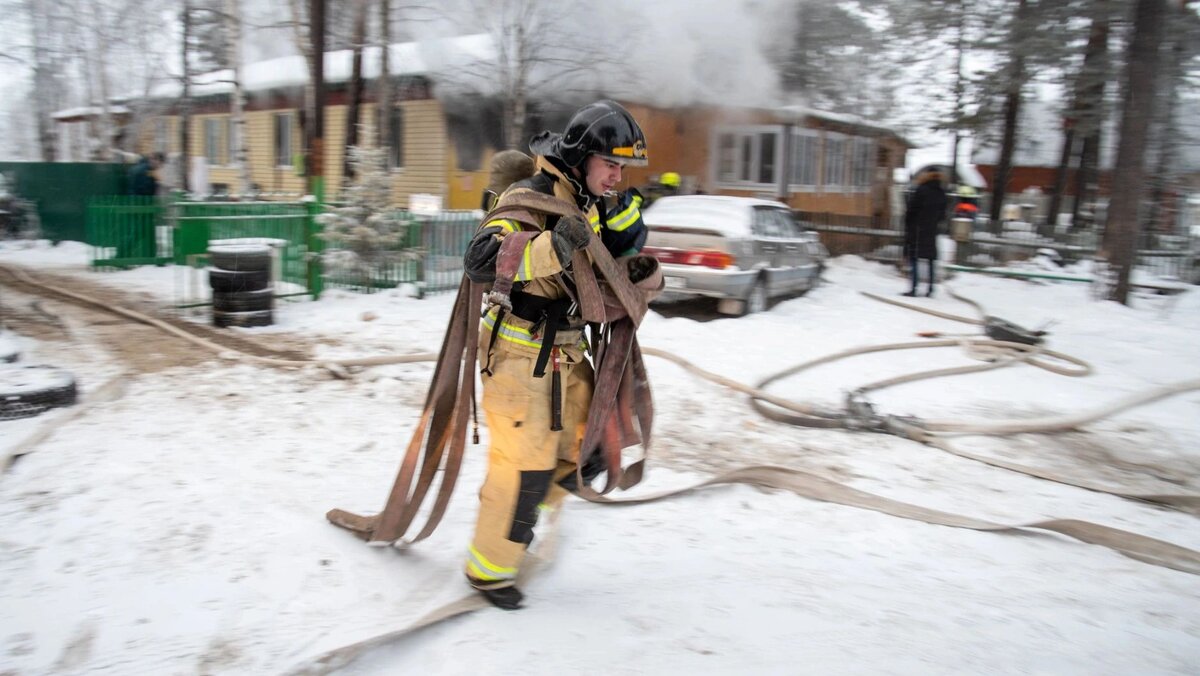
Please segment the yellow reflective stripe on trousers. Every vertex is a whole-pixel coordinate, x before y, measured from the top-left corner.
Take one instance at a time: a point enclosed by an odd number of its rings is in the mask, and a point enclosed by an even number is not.
[[[518,344],[536,348],[540,348],[542,344],[540,340],[536,340],[528,330],[510,324],[506,322],[501,322],[498,337],[505,340]],[[496,311],[492,309],[483,319],[484,325],[490,330],[496,332]]]
[[[517,576],[517,568],[505,567],[494,565],[472,545],[469,548],[469,557],[467,565],[471,575],[482,581],[495,581],[513,579]]]

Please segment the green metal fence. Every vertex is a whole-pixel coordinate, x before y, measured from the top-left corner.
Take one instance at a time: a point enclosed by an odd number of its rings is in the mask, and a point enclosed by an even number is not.
[[[127,165],[114,163],[23,162],[0,162],[0,172],[11,179],[19,196],[36,203],[42,231],[42,236],[53,241],[85,241],[85,226],[89,201],[95,197],[121,195],[127,192]]]
[[[365,266],[347,252],[327,247],[315,218],[320,208],[315,202],[288,202],[194,201],[128,196],[93,198],[88,205],[84,239],[92,248],[92,265],[100,269],[171,263],[192,268],[206,267],[208,247],[224,240],[253,240],[272,246],[278,254],[278,280],[292,286],[292,291],[318,297],[326,286],[369,292],[411,283],[423,293],[434,293],[456,289],[462,276],[462,256],[479,223],[477,211],[449,211],[432,218],[414,216],[403,210],[394,214],[404,227],[402,240],[387,254]]]
[[[325,286],[349,289],[368,293],[405,284],[415,284],[423,294],[457,290],[463,270],[463,254],[479,223],[478,214],[472,211],[447,211],[431,218],[414,216],[402,209],[394,215],[403,225],[405,233],[400,242],[382,255],[380,261],[367,265],[332,246],[324,252]]]
[[[278,280],[304,289],[315,298],[323,291],[316,258],[310,254],[320,250],[312,220],[312,202],[206,202],[174,201],[169,208],[169,220],[173,227],[173,258],[176,265],[201,266],[207,264],[207,252],[210,245],[226,240],[253,240],[275,247],[278,259]]]
[[[160,198],[149,196],[107,196],[93,198],[87,203],[84,240],[91,248],[91,265],[98,268],[124,268],[150,264],[161,265],[172,260],[171,237],[163,221],[164,208]]]

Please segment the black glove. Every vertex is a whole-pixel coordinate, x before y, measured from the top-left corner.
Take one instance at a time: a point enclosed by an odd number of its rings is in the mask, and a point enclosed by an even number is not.
[[[568,267],[575,251],[585,249],[590,241],[593,232],[591,226],[584,220],[576,216],[567,216],[560,219],[555,225],[552,231],[552,244],[560,263],[564,268]]]
[[[628,259],[627,266],[628,277],[631,282],[635,284],[648,278],[658,269],[658,261],[654,257],[643,255],[635,255]]]

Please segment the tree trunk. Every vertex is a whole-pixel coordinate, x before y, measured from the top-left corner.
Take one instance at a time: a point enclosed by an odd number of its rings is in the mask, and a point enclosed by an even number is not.
[[[1136,253],[1135,249],[1139,226],[1138,217],[1143,185],[1146,139],[1153,108],[1153,100],[1159,65],[1158,47],[1161,40],[1164,9],[1164,0],[1138,0],[1134,12],[1134,33],[1128,48],[1127,73],[1119,140],[1105,240],[1105,253],[1116,274],[1116,282],[1108,298],[1127,305],[1130,276]]]
[[[231,97],[231,120],[230,133],[234,136],[229,145],[233,150],[234,155],[231,159],[237,173],[239,182],[238,192],[243,195],[249,195],[253,190],[248,159],[245,144],[245,95],[240,76],[241,47],[242,37],[241,33],[240,0],[225,0],[225,17],[228,39],[228,52],[227,59],[232,70],[233,90]]]
[[[312,30],[310,12],[306,12],[303,0],[288,0],[292,18],[293,36],[298,51],[304,56],[309,76],[304,86],[303,105],[297,117],[302,140],[302,151],[304,159],[304,169],[306,176],[311,169],[308,162],[311,152],[312,136],[310,128],[314,114],[315,88],[314,83],[317,78],[318,65],[313,50]],[[291,158],[287,158],[291,166]],[[321,66],[323,73],[323,62]]]
[[[360,109],[363,87],[362,64],[362,55],[365,41],[367,4],[367,0],[355,0],[353,9],[354,13],[352,72],[349,86],[345,130],[343,160],[343,184],[348,184],[354,176],[354,167],[350,160],[350,148],[358,144]]]
[[[1105,65],[1108,48],[1109,20],[1102,7],[1093,21],[1083,64],[1076,87],[1075,124],[1076,135],[1081,139],[1079,159],[1074,191],[1075,197],[1072,207],[1072,231],[1090,229],[1094,224],[1094,215],[1090,206],[1098,190],[1098,168],[1101,144],[1101,129],[1105,118],[1104,93],[1107,80],[1108,70]]]
[[[381,148],[391,148],[392,144],[399,141],[391,138],[390,112],[393,104],[390,71],[390,0],[379,0],[379,6],[380,36],[379,43],[381,51],[380,60],[380,74],[376,98],[376,132],[377,146]]]
[[[325,21],[325,0],[310,0],[310,20],[309,33],[312,55],[312,115],[305,133],[308,138],[306,167],[308,192],[322,200],[324,191],[324,83]]]
[[[55,107],[51,92],[56,91],[53,81],[55,71],[48,46],[50,31],[49,25],[50,21],[45,8],[46,0],[29,0],[27,5],[32,27],[32,34],[34,61],[34,112],[36,119],[38,142],[41,160],[45,162],[55,162],[57,157],[57,137],[55,124],[51,116]]]
[[[511,86],[508,90],[505,104],[506,130],[506,147],[510,149],[520,149],[526,123],[527,107],[527,72],[531,65],[527,59],[527,36],[525,27],[521,21],[514,21],[511,27],[514,34],[511,45],[512,73]]]
[[[180,147],[179,151],[178,184],[183,191],[189,192],[189,158],[190,90],[189,46],[191,27],[191,3],[185,0],[182,9],[182,29],[181,52],[182,66],[181,95],[179,103],[179,124],[178,135]]]
[[[965,29],[965,20],[966,12],[962,0],[958,0],[957,4],[958,16],[957,15],[955,44],[956,56],[955,64],[956,70],[954,88],[954,98],[955,102],[953,147],[950,168],[949,182],[951,186],[957,187],[959,179],[958,174],[958,168],[959,148],[961,135],[959,126],[962,122],[964,114],[964,94],[965,86],[962,68],[964,53]]]
[[[1071,159],[1074,153],[1075,137],[1074,120],[1068,117],[1064,122],[1064,133],[1061,154],[1050,199],[1047,220],[1047,228],[1043,235],[1052,234],[1057,226],[1059,212],[1061,208],[1061,202],[1068,181]]]
[[[1160,66],[1160,77],[1163,85],[1160,89],[1163,93],[1156,102],[1154,116],[1157,134],[1154,140],[1156,163],[1148,182],[1152,189],[1149,206],[1150,212],[1146,221],[1151,232],[1168,233],[1174,231],[1176,208],[1169,203],[1175,198],[1174,175],[1178,157],[1178,150],[1181,133],[1178,123],[1179,92],[1187,87],[1187,83],[1183,81],[1184,49],[1182,37],[1178,29],[1181,22],[1168,20],[1165,27],[1164,40],[1169,43],[1164,62]],[[1168,8],[1168,13],[1174,11]]]
[[[113,155],[114,125],[112,119],[109,98],[109,83],[107,70],[108,56],[108,46],[111,39],[107,32],[111,30],[109,13],[103,5],[96,5],[94,10],[99,18],[98,26],[93,27],[91,37],[92,41],[91,60],[94,76],[99,92],[100,119],[96,137],[95,159],[99,161],[110,161]]]
[[[993,234],[1000,234],[1000,218],[1010,176],[1022,99],[1022,85],[1025,79],[1024,66],[1024,52],[1019,43],[1019,36],[1023,33],[1028,0],[1019,0],[1014,19],[1013,29],[1010,33],[1012,60],[1007,75],[1008,81],[1004,106],[1002,144],[994,176],[990,214],[989,231]]]
[[[1075,197],[1072,214],[1072,229],[1077,230],[1090,230],[1095,224],[1095,213],[1093,207],[1099,186],[1099,165],[1101,142],[1101,134],[1099,129],[1095,129],[1083,139],[1080,152],[1079,166],[1076,174]]]

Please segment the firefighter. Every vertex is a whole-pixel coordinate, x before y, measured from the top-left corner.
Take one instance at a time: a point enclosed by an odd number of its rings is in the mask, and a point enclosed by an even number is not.
[[[978,191],[973,187],[969,185],[961,185],[956,192],[956,201],[953,216],[955,218],[964,218],[974,221],[979,212],[978,201],[979,200]]]
[[[649,207],[653,202],[662,197],[673,196],[679,194],[681,183],[681,178],[679,174],[675,172],[664,172],[659,176],[657,180],[642,189],[642,194],[644,194],[644,206]]]
[[[488,470],[480,495],[480,508],[464,571],[470,584],[496,606],[509,610],[519,608],[524,597],[514,584],[540,511],[555,509],[575,486],[575,471],[594,386],[593,368],[585,352],[584,323],[567,293],[574,251],[585,248],[594,231],[616,256],[640,248],[640,214],[618,231],[622,211],[632,216],[641,200],[627,191],[613,211],[603,208],[602,196],[615,192],[626,166],[644,166],[647,161],[645,138],[636,120],[619,104],[604,99],[577,110],[563,133],[541,132],[529,144],[535,156],[535,175],[510,186],[496,203],[504,207],[507,197],[518,190],[532,190],[578,206],[586,218],[534,214],[542,221],[539,233],[527,242],[511,295],[511,311],[493,303],[487,310],[481,325],[479,358],[483,386],[482,405],[490,435]],[[468,246],[464,261],[466,274],[472,281],[488,283],[495,280],[497,259],[503,238],[522,229],[520,224],[510,219],[496,218],[485,221]],[[552,380],[558,380],[561,399],[552,398]],[[600,469],[584,467],[585,479],[595,475]]]

